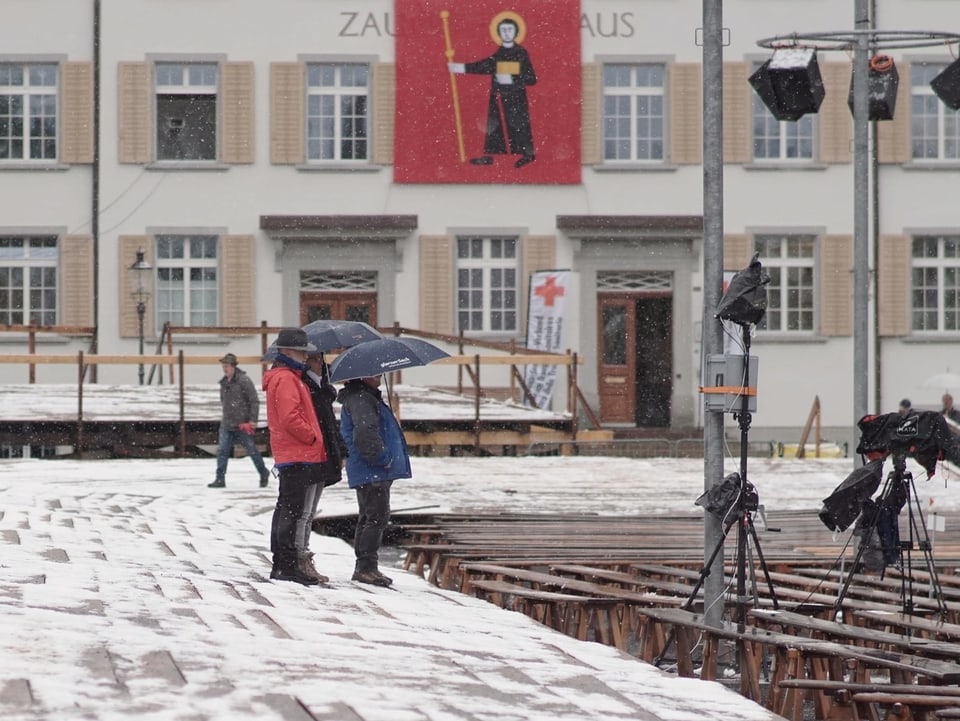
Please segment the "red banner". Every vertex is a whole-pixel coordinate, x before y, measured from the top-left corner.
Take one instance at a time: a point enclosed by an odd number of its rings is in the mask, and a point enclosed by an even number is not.
[[[396,110],[394,164],[394,183],[481,183],[576,184],[581,182],[581,64],[579,0],[517,0],[509,5],[500,0],[472,0],[468,3],[451,0],[395,0],[396,28]]]

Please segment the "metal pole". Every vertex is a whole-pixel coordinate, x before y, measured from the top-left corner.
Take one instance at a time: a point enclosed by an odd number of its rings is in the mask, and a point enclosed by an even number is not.
[[[853,78],[854,110],[854,347],[853,371],[854,409],[853,428],[868,411],[869,354],[869,174],[868,66],[871,37],[868,32],[857,33],[854,55]],[[868,0],[855,0],[855,27],[857,31],[870,30]],[[855,468],[863,464],[855,454],[854,462]]]
[[[723,77],[722,0],[703,0],[703,87],[703,254],[704,264],[701,373],[704,372],[706,357],[723,353],[723,335],[721,322],[713,315],[722,295],[723,267]],[[708,410],[704,415],[704,491],[722,481],[724,460],[724,413]],[[716,626],[721,625],[723,610],[723,555],[716,553],[711,567],[705,569],[707,574],[704,585],[706,622]],[[709,513],[704,513],[704,542],[705,562],[710,562],[710,551],[723,543],[723,530],[721,521]]]
[[[145,304],[143,300],[139,300],[137,304],[139,343],[139,353],[141,360],[138,370],[139,384],[144,385],[144,366],[142,359],[144,352],[144,326]]]

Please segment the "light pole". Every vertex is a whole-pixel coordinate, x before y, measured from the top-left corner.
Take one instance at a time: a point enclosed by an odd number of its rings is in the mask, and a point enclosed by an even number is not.
[[[142,359],[144,352],[144,318],[146,309],[145,300],[148,295],[144,283],[144,275],[154,268],[144,260],[144,250],[138,249],[136,253],[136,260],[128,269],[134,273],[136,285],[133,295],[137,298],[136,309],[138,320],[139,354],[141,358],[138,369],[139,384],[144,385],[144,366]]]

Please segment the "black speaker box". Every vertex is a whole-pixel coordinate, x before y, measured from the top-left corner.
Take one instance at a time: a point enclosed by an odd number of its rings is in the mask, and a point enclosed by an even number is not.
[[[868,116],[870,121],[887,121],[893,119],[899,82],[899,75],[893,60],[885,56],[877,56],[871,60],[868,72]],[[854,80],[852,77],[848,97],[848,105],[852,115],[854,112]]]
[[[749,79],[757,94],[778,120],[796,121],[805,114],[817,112],[823,100],[825,93],[815,51],[811,49],[790,48],[776,50],[772,58],[764,63]]]
[[[930,86],[938,97],[950,108],[954,110],[960,110],[960,59],[950,65],[930,82]]]

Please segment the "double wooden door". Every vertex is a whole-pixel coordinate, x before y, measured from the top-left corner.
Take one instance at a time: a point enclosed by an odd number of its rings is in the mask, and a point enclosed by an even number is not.
[[[375,292],[311,292],[305,291],[300,293],[300,317],[301,325],[317,320],[344,320],[365,322],[372,326],[377,327],[377,305]]]

